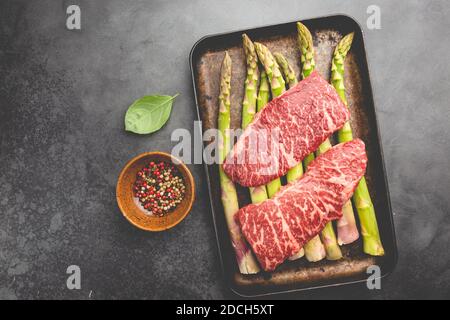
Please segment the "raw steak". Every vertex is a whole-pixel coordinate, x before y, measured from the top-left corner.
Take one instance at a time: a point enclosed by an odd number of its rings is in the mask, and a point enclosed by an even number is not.
[[[287,258],[298,252],[306,242],[319,233],[329,221],[339,219],[342,215],[342,207],[350,198],[359,181],[364,174],[367,162],[364,143],[357,139],[350,142],[337,145],[317,158],[309,165],[308,170],[303,177],[295,182],[283,187],[274,197],[259,204],[251,204],[239,210],[237,215],[242,231],[252,248],[263,269],[268,271],[272,271]]]
[[[244,186],[259,186],[267,183],[274,179],[283,175],[310,153],[316,150],[322,142],[335,131],[341,128],[349,118],[348,108],[344,105],[334,88],[327,83],[317,72],[313,72],[310,76],[282,95],[274,99],[260,112],[256,115],[254,120],[243,133],[224,162],[223,169],[232,180]]]

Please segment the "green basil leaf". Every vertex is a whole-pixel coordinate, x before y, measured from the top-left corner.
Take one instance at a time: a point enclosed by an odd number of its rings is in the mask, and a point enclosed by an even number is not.
[[[125,130],[140,134],[148,134],[159,130],[168,120],[171,113],[173,101],[179,94],[173,95],[175,96],[160,95],[145,96],[135,101],[128,109],[125,116]]]

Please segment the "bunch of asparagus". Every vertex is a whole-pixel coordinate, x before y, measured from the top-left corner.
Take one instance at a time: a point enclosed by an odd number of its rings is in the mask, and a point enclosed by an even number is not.
[[[283,78],[279,68],[275,60],[269,50],[265,46],[260,43],[254,43],[258,57],[264,68],[268,81],[269,81],[272,98],[278,97],[279,96],[286,91],[285,86],[285,82]],[[277,178],[267,184],[267,192],[270,199],[278,192],[281,187],[281,180]]]
[[[384,255],[384,250],[381,243],[375,212],[366,183],[365,178],[363,177],[354,193],[353,199],[360,219],[361,229],[361,233],[363,237],[364,252],[368,254],[377,256]],[[345,95],[344,76],[344,60],[351,46],[354,34],[352,33],[343,38],[336,47],[332,60],[331,81],[344,103],[348,106]],[[340,245],[352,243],[359,238],[359,235],[351,202],[349,201],[343,206],[343,217],[337,222],[338,238],[338,244]],[[298,35],[301,52],[302,74],[303,78],[309,75],[315,67],[313,46],[311,32],[301,23],[297,22]],[[339,248],[335,243],[334,230],[330,222],[321,233],[327,251],[327,258],[329,259],[333,256],[338,258],[340,254]],[[350,122],[347,122],[342,129],[338,131],[338,142],[344,142],[349,141],[353,139]],[[325,152],[331,148],[331,144],[328,139],[320,145],[316,153],[318,155]],[[312,154],[304,159],[305,169],[308,163],[314,159],[314,155]],[[306,245],[304,250],[308,253]],[[332,250],[334,247],[334,255]]]
[[[299,83],[294,70],[287,59],[280,53],[272,54],[268,48],[260,43],[253,43],[247,35],[243,34],[242,38],[246,61],[246,69],[245,92],[242,104],[242,128],[245,129],[252,121],[256,113],[262,110],[271,98],[277,97],[286,91],[286,84],[290,88]],[[351,201],[347,201],[343,208],[343,216],[337,223],[337,239],[331,222],[327,224],[320,234],[309,241],[291,260],[297,259],[305,255],[308,261],[314,262],[319,261],[326,257],[330,260],[336,260],[342,258],[342,253],[338,245],[353,243],[359,236]],[[250,274],[259,272],[259,267],[251,251],[243,238],[239,228],[234,219],[234,215],[239,209],[238,199],[235,186],[225,173],[220,165],[219,170],[222,193],[222,202],[234,249],[235,249],[239,267],[241,273]],[[364,252],[371,255],[383,255],[384,251],[380,239],[375,212],[364,176],[355,191],[353,198],[359,217],[364,245]],[[221,137],[219,141],[219,157],[222,164],[231,147],[230,134],[230,108],[231,58],[226,51],[221,69],[218,126]],[[344,78],[344,60],[351,46],[353,38],[353,32],[341,40],[335,50],[332,62],[331,82],[337,91],[344,103],[348,106],[345,95]],[[312,35],[304,24],[297,22],[298,40],[301,56],[301,76],[303,80],[315,69],[314,50]],[[304,161],[288,171],[286,178],[289,183],[299,179],[313,159],[333,146],[328,138],[321,144],[316,152],[307,156]],[[264,186],[249,188],[252,203],[258,203],[274,196],[281,186],[281,180],[277,178]],[[345,142],[353,139],[350,123],[348,121],[337,134],[339,142]],[[260,73],[258,66],[258,60],[263,67]]]
[[[245,129],[251,122],[256,112],[257,96],[257,91],[260,73],[258,67],[258,60],[254,45],[250,39],[246,34],[243,34],[243,45],[246,58],[247,74],[245,82],[245,90],[244,99],[242,105],[242,129]],[[268,199],[267,191],[265,186],[260,186],[258,187],[249,188],[252,203],[258,203]]]

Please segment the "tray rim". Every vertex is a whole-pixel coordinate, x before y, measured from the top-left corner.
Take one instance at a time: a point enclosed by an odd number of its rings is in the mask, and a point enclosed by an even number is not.
[[[386,270],[382,270],[380,280],[385,278],[392,274],[396,267],[398,262],[398,249],[389,188],[386,171],[384,155],[378,118],[377,113],[377,109],[374,98],[374,92],[371,80],[370,71],[371,70],[365,43],[365,33],[360,23],[351,15],[344,13],[335,13],[333,14],[305,18],[274,24],[258,26],[245,29],[241,29],[218,33],[205,35],[195,42],[189,53],[189,63],[193,88],[197,119],[200,123],[200,133],[203,142],[203,131],[201,125],[201,119],[196,86],[194,59],[197,50],[201,43],[212,38],[227,36],[234,33],[244,33],[263,28],[276,27],[283,25],[293,24],[299,21],[302,22],[322,19],[342,17],[349,20],[356,25],[361,34],[362,41],[362,45],[364,52],[368,75],[367,79],[374,111],[374,116],[378,145],[380,152],[381,165],[383,176],[383,180],[386,191],[386,202],[389,213],[389,228],[392,238],[392,264],[390,268]],[[255,294],[246,294],[240,291],[231,283],[226,284],[227,288],[237,295],[243,298],[264,297],[299,292],[359,284],[366,282],[365,278],[360,280],[350,280],[338,283],[334,283],[301,288],[296,288],[284,290],[277,290],[270,292],[266,292]],[[208,189],[209,205],[214,227],[217,248],[218,250],[222,275],[222,279],[226,279],[226,272],[223,261],[223,253],[222,253],[214,207],[212,201],[212,194],[210,180],[210,176],[208,170],[209,164],[203,163]]]

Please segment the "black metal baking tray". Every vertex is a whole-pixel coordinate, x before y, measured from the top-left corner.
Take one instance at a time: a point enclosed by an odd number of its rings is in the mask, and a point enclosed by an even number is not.
[[[316,68],[324,78],[329,80],[332,54],[336,45],[343,35],[355,32],[353,45],[345,61],[345,82],[351,115],[351,123],[355,136],[365,140],[369,161],[366,177],[377,215],[382,240],[386,254],[382,257],[371,257],[363,253],[361,240],[342,247],[344,258],[338,261],[321,261],[317,263],[307,262],[305,258],[292,262],[286,262],[270,274],[262,272],[257,275],[243,275],[239,273],[229,237],[220,197],[220,189],[217,165],[205,165],[212,214],[223,271],[226,281],[234,292],[242,296],[255,296],[340,285],[366,281],[367,277],[367,268],[372,265],[378,265],[381,269],[381,278],[393,271],[397,258],[397,251],[391,206],[375,109],[363,36],[361,28],[355,20],[345,15],[335,15],[305,20],[301,21],[310,29],[314,40]],[[240,126],[241,101],[244,93],[245,63],[241,40],[242,33],[247,33],[252,40],[264,43],[273,51],[282,52],[294,66],[299,77],[299,52],[296,35],[296,22],[275,25],[209,36],[200,39],[193,47],[190,54],[190,62],[198,117],[202,122],[202,132],[211,128],[216,128],[217,122],[220,65],[225,49],[229,52],[233,62],[231,107],[232,127],[236,128]],[[247,189],[238,187],[239,202],[242,207],[250,202]]]

